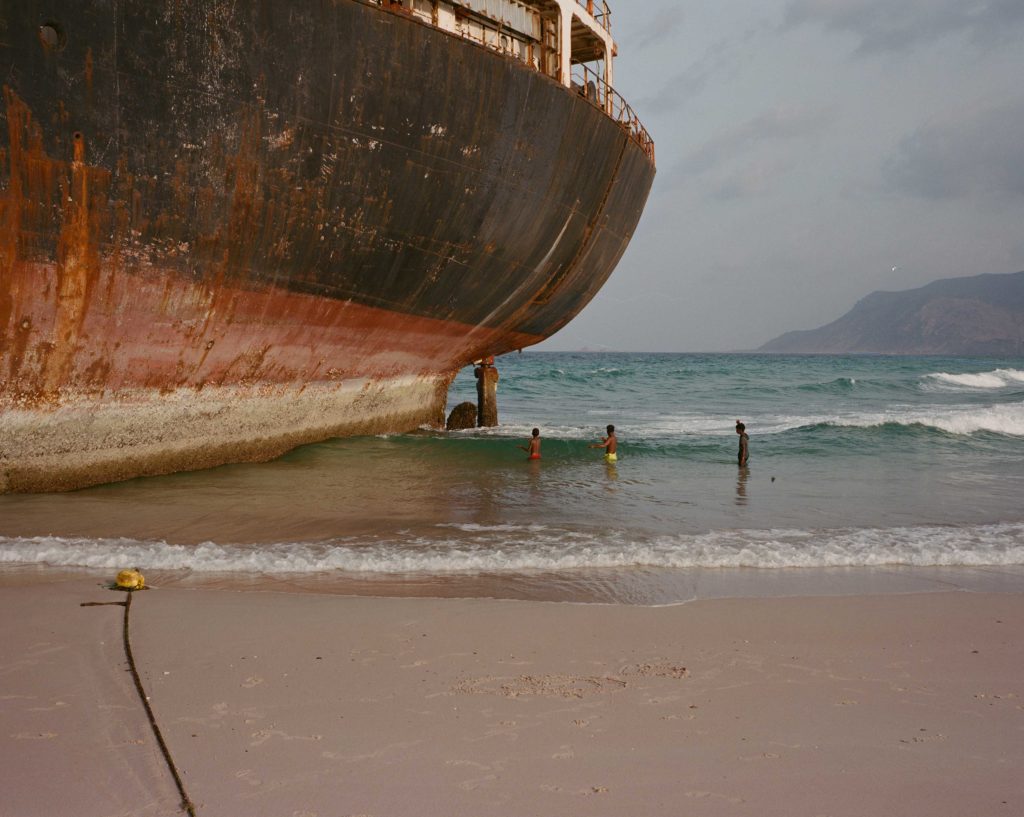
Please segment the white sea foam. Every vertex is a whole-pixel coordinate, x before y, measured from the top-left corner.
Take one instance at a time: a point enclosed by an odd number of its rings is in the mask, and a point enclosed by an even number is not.
[[[150,541],[48,537],[21,538],[0,537],[0,563],[42,564],[114,570],[130,565],[147,570],[179,570],[252,574],[334,573],[419,574],[486,573],[641,567],[681,568],[712,567],[793,568],[877,566],[884,565],[941,566],[1024,565],[1024,523],[961,527],[906,527],[882,529],[787,530],[742,530],[662,537],[638,541],[625,532],[596,533],[539,526],[478,526],[461,531],[462,536],[408,537],[400,541],[355,541],[244,546],[207,543],[189,546]]]
[[[886,424],[917,425],[936,428],[951,434],[969,434],[984,431],[1016,436],[1024,436],[1024,402],[974,407],[899,409],[886,412],[855,415],[834,418],[826,421],[833,425],[855,427],[872,427]]]
[[[924,376],[923,381],[926,385],[938,386],[948,389],[960,390],[967,389],[999,389],[1024,384],[1024,371],[1013,369],[997,369],[989,372],[952,374],[944,372],[932,373]]]
[[[889,424],[932,427],[953,434],[970,434],[983,431],[1024,437],[1024,403],[1006,403],[986,406],[954,406],[946,408],[935,407],[895,406],[885,411],[820,414],[783,414],[747,419],[748,430],[758,435],[785,433],[796,429],[825,425],[854,428],[871,428]],[[618,429],[620,438],[625,442],[632,440],[677,438],[682,436],[715,437],[731,436],[734,432],[734,419],[730,417],[690,414],[675,414],[639,418],[637,422],[619,422]],[[543,426],[541,436],[552,439],[593,440],[603,435],[603,428],[596,425],[592,427],[568,426]],[[491,429],[471,429],[464,433],[470,436],[529,437],[532,426],[513,421]]]
[[[955,406],[950,408],[898,406],[885,411],[840,413],[816,415],[781,415],[748,422],[748,429],[757,434],[773,434],[822,425],[852,428],[871,428],[886,425],[919,426],[935,428],[952,434],[969,434],[984,431],[1016,436],[1024,436],[1024,403],[1008,403],[985,406]]]
[[[510,523],[506,523],[490,525],[486,525],[478,523],[438,523],[435,527],[442,528],[451,528],[467,532],[495,531],[510,532],[514,531],[519,532],[527,531],[530,532],[538,532],[547,530],[548,526],[538,524],[522,525]]]
[[[854,428],[871,428],[890,424],[908,426],[919,425],[938,429],[955,434],[968,434],[983,431],[1020,436],[1024,436],[1024,403],[1009,403],[986,406],[960,406],[947,408],[898,406],[885,411],[795,415],[781,415],[752,418],[747,422],[748,430],[758,434],[779,434],[797,429],[825,425]],[[657,419],[640,428],[641,436],[661,437],[683,434],[703,436],[720,436],[733,434],[732,421],[717,417],[680,416]]]
[[[603,436],[604,427],[597,424],[588,427],[550,424],[540,424],[542,438],[592,440],[596,437]],[[481,427],[468,430],[468,436],[530,438],[533,427],[537,427],[537,423],[532,424],[513,421],[503,422],[497,427]]]

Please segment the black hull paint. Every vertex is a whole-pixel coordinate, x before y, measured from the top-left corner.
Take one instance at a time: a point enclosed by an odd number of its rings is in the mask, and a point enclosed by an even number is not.
[[[110,171],[109,209],[100,215],[99,241],[105,248],[189,276],[277,286],[423,316],[547,337],[574,316],[604,283],[632,236],[653,180],[654,166],[624,130],[585,99],[516,61],[408,18],[354,1],[261,0],[239,5],[201,0],[83,0],[78,2],[9,4],[4,13],[5,63],[15,66],[6,83],[31,112],[47,155],[70,162],[75,131],[83,135],[86,164]],[[52,208],[22,237],[27,253],[54,257],[59,233],[59,208]],[[37,27],[51,21],[65,42],[60,49],[42,47]]]

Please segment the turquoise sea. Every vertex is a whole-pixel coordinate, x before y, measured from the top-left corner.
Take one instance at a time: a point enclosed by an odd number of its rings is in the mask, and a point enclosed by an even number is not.
[[[155,582],[391,594],[491,595],[530,598],[668,603],[706,595],[917,589],[940,585],[955,572],[957,586],[1019,586],[1024,576],[1024,361],[927,357],[801,356],[525,352],[498,359],[500,427],[449,433],[426,430],[404,435],[333,440],[296,450],[276,461],[131,481],[61,495],[0,496],[0,562],[9,570],[88,570],[104,576],[124,566],[139,566]],[[618,427],[619,462],[610,467],[588,443],[599,441],[608,422]],[[455,380],[448,405],[475,398],[475,381],[469,368]],[[737,468],[735,420],[746,422],[751,454],[749,468]],[[543,460],[529,463],[521,449],[534,425],[541,430]]]

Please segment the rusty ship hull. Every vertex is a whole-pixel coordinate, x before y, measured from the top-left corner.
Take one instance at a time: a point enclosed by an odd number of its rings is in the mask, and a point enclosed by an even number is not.
[[[559,329],[585,306],[609,276],[634,232],[653,181],[654,163],[622,126],[580,95],[525,65],[410,18],[357,0],[130,0],[27,1],[0,5],[0,51],[6,64],[0,126],[0,491],[65,490],[124,478],[272,458],[298,445],[341,435],[403,431],[441,423],[448,386],[458,369],[476,359],[534,345]]]

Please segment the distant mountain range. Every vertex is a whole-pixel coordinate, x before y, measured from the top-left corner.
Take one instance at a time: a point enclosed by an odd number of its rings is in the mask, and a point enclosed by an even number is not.
[[[761,346],[760,351],[794,353],[941,354],[971,356],[1007,356],[1024,355],[1024,272],[1008,274],[990,274],[941,280],[916,289],[897,292],[875,292],[862,299],[847,313],[836,321],[816,329],[786,332]]]

